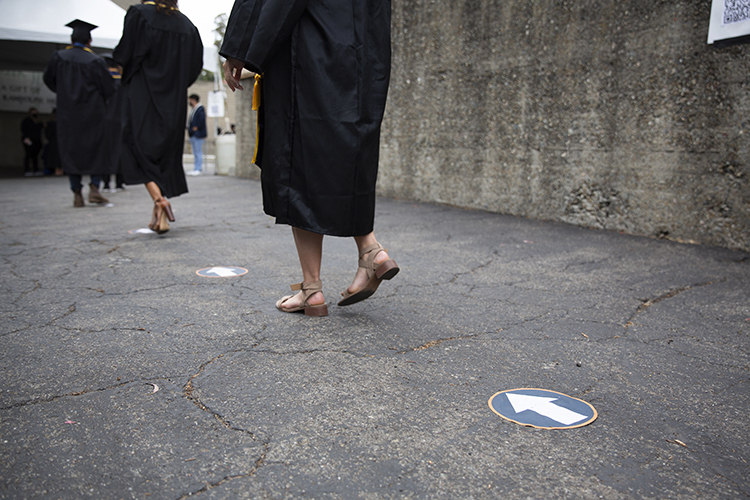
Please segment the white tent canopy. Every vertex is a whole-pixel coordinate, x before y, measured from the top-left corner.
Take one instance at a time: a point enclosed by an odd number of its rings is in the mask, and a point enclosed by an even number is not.
[[[92,32],[93,46],[112,49],[117,45],[122,33],[125,10],[108,0],[0,0],[0,39],[66,44],[70,43],[71,29],[64,25],[76,18],[100,26]]]
[[[115,47],[121,38],[124,19],[126,11],[109,0],[0,0],[0,69],[27,70],[42,71],[53,51],[63,48],[70,43],[71,29],[64,25],[75,19],[80,19],[100,27],[92,31],[92,45],[97,52],[109,52]],[[204,67],[212,72],[217,70],[217,49],[213,46],[204,47]]]

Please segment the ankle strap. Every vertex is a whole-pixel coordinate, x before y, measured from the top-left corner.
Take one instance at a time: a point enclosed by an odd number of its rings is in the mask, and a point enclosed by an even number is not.
[[[367,254],[373,251],[373,250],[380,249],[385,250],[380,243],[375,243],[370,245],[364,248],[359,254],[359,258],[361,259]]]
[[[292,291],[296,291],[303,290],[307,292],[310,292],[314,293],[322,290],[322,280],[318,279],[317,281],[310,283],[302,283],[294,284],[290,286]]]

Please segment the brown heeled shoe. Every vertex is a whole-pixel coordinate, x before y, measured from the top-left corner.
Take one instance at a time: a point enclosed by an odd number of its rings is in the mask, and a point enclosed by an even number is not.
[[[155,212],[154,216],[156,217],[157,221],[154,228],[151,228],[158,234],[163,234],[170,231],[169,222],[174,222],[175,218],[172,211],[171,205],[168,200],[161,198],[155,201]]]
[[[388,251],[377,242],[365,248],[360,252],[359,259],[359,266],[365,269],[368,280],[364,287],[360,290],[352,293],[348,289],[342,292],[343,299],[337,305],[344,306],[351,305],[364,300],[373,295],[383,280],[390,280],[401,270],[393,259],[389,259],[379,264],[374,263],[375,258],[381,251]]]
[[[153,231],[156,231],[157,226],[158,222],[158,205],[155,204],[152,211],[152,217],[150,222],[147,227]]]
[[[277,309],[283,312],[291,313],[296,312],[304,312],[304,315],[320,317],[328,315],[328,309],[327,304],[311,305],[308,301],[311,296],[318,292],[322,292],[322,281],[318,280],[314,283],[302,283],[291,285],[291,289],[294,291],[302,290],[302,305],[291,308],[283,308],[284,303],[296,295],[290,295],[282,297],[276,304]]]

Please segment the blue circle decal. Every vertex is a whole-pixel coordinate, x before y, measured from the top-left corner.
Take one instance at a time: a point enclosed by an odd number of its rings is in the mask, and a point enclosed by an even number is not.
[[[248,273],[248,269],[237,267],[228,267],[214,266],[216,267],[206,268],[196,271],[196,274],[203,277],[214,278],[225,278],[241,276]]]
[[[493,412],[505,419],[521,425],[545,429],[570,429],[582,427],[591,423],[597,418],[598,414],[595,408],[587,402],[557,392],[541,389],[524,388],[498,392],[490,398],[488,403]]]

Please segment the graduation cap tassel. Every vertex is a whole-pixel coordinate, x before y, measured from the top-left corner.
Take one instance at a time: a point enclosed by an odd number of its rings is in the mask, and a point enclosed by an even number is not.
[[[261,87],[260,89],[261,81],[261,75],[255,73],[255,81],[253,91],[253,99],[252,110],[259,110],[261,101]]]

